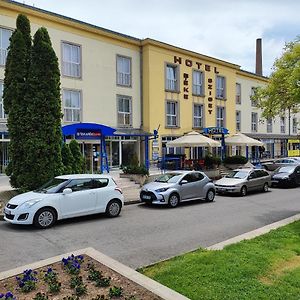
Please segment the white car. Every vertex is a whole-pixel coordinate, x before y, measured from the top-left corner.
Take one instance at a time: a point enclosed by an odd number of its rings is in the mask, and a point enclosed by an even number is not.
[[[14,197],[9,201],[4,209],[4,220],[14,224],[33,224],[40,228],[47,228],[53,225],[57,220],[92,214],[105,213],[110,217],[116,217],[120,214],[122,206],[124,205],[124,198],[121,190],[116,184],[110,175],[94,174],[75,174],[73,175],[67,175],[57,176],[37,190],[25,193]]]

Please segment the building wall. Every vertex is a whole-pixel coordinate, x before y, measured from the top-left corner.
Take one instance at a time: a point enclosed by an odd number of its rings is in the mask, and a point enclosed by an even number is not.
[[[14,30],[17,15],[21,12],[26,14],[31,22],[32,36],[39,27],[43,26],[47,28],[61,67],[62,59],[62,41],[67,42],[81,46],[82,68],[82,75],[80,79],[61,76],[61,89],[72,89],[81,91],[82,99],[82,122],[93,122],[107,125],[113,127],[117,127],[117,95],[124,95],[132,97],[132,128],[141,128],[141,113],[140,58],[139,42],[129,38],[127,39],[117,34],[109,33],[86,25],[80,24],[59,18],[55,16],[19,6],[1,2],[1,6],[0,27],[9,28]],[[132,87],[121,87],[116,85],[116,55],[126,56],[131,58],[132,65]],[[4,67],[0,67],[0,80],[4,79]]]
[[[143,98],[144,102],[143,111],[143,121],[144,129],[151,132],[159,127],[159,136],[179,136],[193,130],[193,107],[194,103],[199,103],[204,105],[204,127],[216,127],[216,106],[224,106],[226,111],[225,123],[224,127],[228,128],[230,133],[235,133],[235,92],[236,72],[237,66],[188,51],[151,40],[144,40],[143,45]],[[179,67],[179,89],[178,93],[166,91],[165,83],[166,79],[166,64],[173,64]],[[166,100],[173,100],[178,102],[179,108],[179,126],[176,128],[169,128],[166,124]],[[193,70],[199,70],[204,72],[204,96],[195,96],[192,92],[192,74]],[[216,99],[216,75],[224,76],[226,79],[226,96],[225,100],[220,100]],[[183,89],[188,87],[188,91]],[[187,80],[187,85],[184,84]],[[185,77],[187,73],[188,77]]]

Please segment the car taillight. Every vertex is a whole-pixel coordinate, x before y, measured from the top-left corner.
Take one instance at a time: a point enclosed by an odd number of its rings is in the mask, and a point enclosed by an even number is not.
[[[122,194],[122,190],[118,187],[117,187],[114,189]]]

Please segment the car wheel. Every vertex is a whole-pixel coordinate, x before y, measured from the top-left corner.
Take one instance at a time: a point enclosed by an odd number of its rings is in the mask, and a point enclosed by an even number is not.
[[[246,186],[242,186],[241,190],[240,191],[241,196],[246,196],[247,194],[247,187]]]
[[[208,191],[206,195],[206,199],[205,197],[206,201],[213,202],[215,197],[215,193],[213,189],[212,189],[208,190]]]
[[[178,206],[179,202],[179,198],[178,194],[173,193],[173,194],[170,195],[168,203],[169,207],[174,208]]]
[[[33,222],[34,226],[38,227],[39,228],[45,229],[50,227],[53,226],[57,219],[56,213],[54,209],[46,207],[47,208],[42,208],[37,211],[34,217]]]
[[[122,205],[121,206],[121,202],[118,200],[111,200],[108,204],[106,208],[106,215],[109,217],[116,217],[120,214]]]
[[[268,192],[269,188],[268,182],[267,184],[266,182],[263,186],[263,192]]]

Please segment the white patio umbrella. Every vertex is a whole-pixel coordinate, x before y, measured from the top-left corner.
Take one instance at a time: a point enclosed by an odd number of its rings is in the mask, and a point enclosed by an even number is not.
[[[255,146],[264,146],[264,143],[260,141],[247,136],[245,134],[239,133],[237,133],[229,137],[225,138],[225,144],[229,146],[250,146],[248,147]]]
[[[193,131],[188,133],[183,136],[176,139],[167,143],[166,146],[169,147],[220,147],[221,143],[218,141],[216,141],[205,136],[195,131]]]

